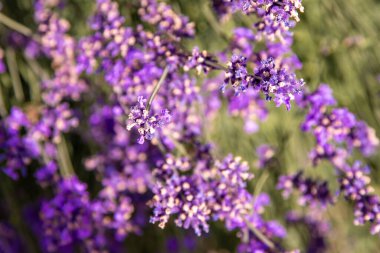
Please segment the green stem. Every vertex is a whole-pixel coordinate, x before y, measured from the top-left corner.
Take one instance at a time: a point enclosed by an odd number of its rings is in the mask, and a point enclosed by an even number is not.
[[[5,116],[6,118],[7,112],[7,111],[4,99],[4,93],[2,85],[2,83],[0,83],[0,116],[4,118]]]
[[[165,68],[162,75],[160,79],[154,88],[154,89],[149,99],[146,107],[147,111],[150,111],[152,103],[159,90],[167,76],[170,68],[166,67]]]
[[[217,62],[213,62],[213,61],[206,60],[205,63],[207,65],[216,69],[221,70],[227,71],[229,69],[227,68],[226,67],[222,65]]]
[[[15,96],[18,102],[23,102],[25,97],[24,98],[24,94],[21,81],[19,74],[18,64],[17,66],[15,51],[11,48],[7,48],[6,51],[6,58],[11,78],[13,90],[14,90]]]
[[[207,5],[202,7],[201,9],[206,21],[207,21],[214,31],[220,35],[222,39],[228,42],[229,41],[229,37],[227,33],[226,34],[225,29],[223,29],[215,18],[214,14],[211,11]]]
[[[265,183],[269,177],[269,174],[266,170],[260,177],[256,185],[254,192],[254,198],[256,199],[259,194],[260,194]]]
[[[30,37],[34,40],[38,42],[42,41],[40,39],[40,38],[33,33],[32,30],[25,26],[12,19],[0,12],[0,23],[1,23],[9,28],[18,32],[26,36]]]
[[[271,252],[279,252],[275,244],[271,241],[260,231],[255,227],[246,219],[244,219],[246,224],[253,234],[260,240],[270,249],[273,251]]]
[[[66,178],[67,177],[69,177],[75,175],[75,174],[70,158],[66,142],[64,136],[61,136],[60,141],[57,146],[58,150],[58,158],[60,171],[62,176]]]
[[[269,248],[274,252],[280,252],[277,248],[275,244],[269,239],[260,231],[253,226],[248,219],[244,218],[243,218],[246,224],[252,233],[260,240]],[[260,177],[254,192],[254,204],[252,205],[256,205],[255,204],[257,197],[260,193],[265,183],[269,177],[269,173],[265,171]]]

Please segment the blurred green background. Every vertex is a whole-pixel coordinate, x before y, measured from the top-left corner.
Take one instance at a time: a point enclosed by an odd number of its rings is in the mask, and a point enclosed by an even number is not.
[[[312,90],[322,83],[328,83],[332,88],[340,106],[347,107],[361,119],[367,122],[380,135],[380,0],[326,0],[312,1],[304,1],[305,13],[301,15],[301,21],[295,28],[294,50],[303,63],[303,68],[297,75],[305,79],[308,87]],[[314,142],[311,136],[300,132],[299,125],[305,115],[295,108],[289,112],[283,107],[277,108],[270,106],[269,118],[262,124],[259,132],[248,136],[243,130],[243,122],[239,119],[231,119],[224,108],[217,116],[208,130],[206,137],[216,143],[218,154],[223,155],[230,153],[241,156],[253,165],[256,159],[255,148],[264,142],[276,148],[276,165],[269,171],[271,175],[264,186],[263,191],[267,191],[272,196],[272,206],[267,209],[266,217],[279,219],[284,224],[284,214],[292,208],[307,212],[296,205],[296,198],[286,201],[282,200],[280,193],[275,190],[275,183],[280,174],[305,168],[307,174],[328,180],[335,191],[337,186],[333,168],[325,162],[314,169],[306,157]],[[197,25],[197,40],[184,42],[188,48],[196,45],[211,52],[218,52],[227,45],[226,39],[231,35],[234,27],[249,24],[253,21],[236,13],[228,22],[222,23],[217,20],[209,5],[209,1],[201,0],[170,0],[174,7],[190,17]],[[378,237],[369,235],[369,226],[357,227],[353,225],[352,206],[341,198],[338,204],[323,211],[331,223],[331,232],[326,236],[329,240],[329,252],[359,253],[357,252],[380,252],[380,241]],[[69,19],[72,25],[71,33],[75,36],[79,36],[87,33],[86,20],[92,11],[94,1],[86,0],[68,0],[68,7],[62,14]],[[215,225],[211,232],[199,245],[197,252],[227,252],[235,242],[234,234],[224,232],[221,226]],[[7,15],[35,30],[31,0],[2,0],[3,10]],[[157,234],[163,232],[154,226],[147,228],[148,237],[152,238],[151,245],[144,244],[143,238],[133,236],[127,240],[137,246],[130,247],[129,252],[138,252],[137,248],[143,248],[145,252],[152,252],[163,242],[162,238],[157,238]],[[303,249],[309,238],[300,227],[289,227],[289,237],[285,240],[286,247]],[[380,153],[365,160],[372,169],[372,184],[380,195]],[[21,56],[16,55],[20,75],[23,81],[32,88],[36,86],[29,69],[30,65]],[[2,93],[8,106],[18,104],[11,89],[10,76],[0,76]],[[138,23],[135,10],[131,8],[131,0],[119,0],[121,11],[126,16],[128,24],[134,25]],[[20,206],[28,202],[28,196],[19,196],[6,200],[10,210],[20,210]],[[15,196],[19,194],[16,188],[23,183],[15,185],[1,176],[3,192],[14,192]],[[21,211],[15,211],[10,216],[11,221],[21,230],[25,230],[20,217]],[[165,233],[169,235],[178,235],[184,233],[171,226]],[[5,35],[8,30],[0,26],[1,46],[5,45]],[[256,176],[252,183],[253,188],[263,172],[254,169]],[[4,199],[9,194],[2,194]]]

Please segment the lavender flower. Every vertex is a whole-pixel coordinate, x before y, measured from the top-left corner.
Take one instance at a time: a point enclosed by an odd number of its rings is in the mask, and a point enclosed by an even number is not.
[[[63,103],[54,108],[43,108],[41,114],[41,118],[35,125],[32,129],[31,134],[35,140],[42,141],[51,141],[55,143],[59,143],[62,134],[67,132],[73,128],[77,127],[79,123],[73,112],[69,107],[68,103]]]
[[[118,7],[118,3],[110,0],[97,0],[97,6],[95,14],[92,17],[90,21],[90,25],[94,32],[94,34],[87,37],[82,38],[78,46],[81,53],[79,54],[77,59],[78,63],[77,67],[79,71],[84,71],[89,74],[99,69],[103,68],[106,71],[112,67],[110,65],[113,57],[120,55],[125,57],[129,51],[131,46],[135,44],[136,40],[131,28],[127,28],[123,26],[125,19],[119,12]]]
[[[253,88],[262,92],[266,96],[266,100],[271,100],[272,98],[271,94],[274,94],[274,101],[277,107],[278,106],[285,104],[288,110],[290,109],[290,101],[295,99],[295,95],[299,94],[304,83],[303,80],[297,80],[294,73],[289,73],[284,69],[277,69],[273,59],[271,58],[261,61],[254,71],[254,75],[249,75],[246,67],[247,65],[247,60],[245,57],[234,55],[228,65],[228,69],[226,72],[226,77],[222,89],[223,92],[225,88],[230,82],[237,95],[247,90],[250,85]]]
[[[244,129],[248,134],[256,133],[259,129],[259,123],[263,122],[267,119],[268,113],[265,102],[261,98],[259,92],[252,89],[246,92],[236,96],[232,94],[228,94],[227,97],[229,103],[228,105],[229,113],[233,116],[241,116],[244,120]]]
[[[60,247],[74,243],[76,241],[82,242],[88,250],[94,250],[98,247],[101,247],[102,241],[100,234],[96,235],[97,228],[92,217],[91,203],[85,185],[76,178],[73,177],[64,179],[57,185],[57,192],[53,199],[42,204],[40,215],[43,224],[45,236],[44,238],[48,251],[56,251]]]
[[[290,34],[289,30],[295,26],[295,23],[299,21],[299,12],[303,12],[304,9],[300,0],[265,0],[261,1],[243,0],[213,0],[213,6],[217,14],[222,17],[226,16],[227,13],[239,10],[247,15],[254,14],[259,18],[259,21],[253,25],[257,30],[259,35],[271,40],[278,38],[281,40]]]
[[[30,59],[34,59],[40,56],[42,56],[42,47],[34,40],[28,37],[17,32],[13,32],[9,34],[8,43],[13,47],[16,49],[20,50],[24,50],[25,56]]]
[[[166,160],[160,167],[155,170],[155,177],[159,180],[153,191],[155,195],[151,201],[150,205],[154,207],[154,215],[150,221],[154,223],[159,222],[160,227],[164,227],[171,215],[177,214],[178,218],[175,221],[178,226],[186,228],[192,227],[199,236],[202,230],[208,232],[209,226],[207,222],[213,217],[215,219],[225,221],[227,228],[232,229],[243,222],[243,216],[249,212],[251,198],[249,194],[245,189],[246,185],[246,181],[252,177],[248,170],[247,164],[240,159],[227,156],[222,162],[216,161],[213,167],[210,169],[206,160],[197,163],[193,169],[195,173],[186,175],[192,168],[190,163],[186,158],[176,159],[171,156],[167,156]]]
[[[170,122],[171,118],[168,110],[162,110],[160,114],[152,115],[146,108],[146,100],[141,95],[138,99],[138,104],[130,109],[131,111],[128,117],[129,121],[128,126],[127,124],[127,129],[130,130],[135,127],[136,127],[140,136],[138,140],[138,144],[143,144],[145,140],[151,140],[155,134],[157,129],[162,127]]]
[[[256,153],[259,159],[257,162],[257,164],[258,168],[262,169],[266,167],[272,160],[275,154],[275,152],[274,148],[268,145],[264,144],[262,145],[261,145],[256,149]]]
[[[278,183],[277,188],[278,189],[283,191],[283,195],[286,199],[295,190],[300,190],[299,204],[302,205],[314,205],[312,206],[320,205],[323,207],[334,202],[333,196],[331,194],[327,182],[323,181],[317,181],[309,178],[305,178],[302,171],[301,171],[289,176],[281,176]]]
[[[246,14],[254,13],[262,20],[255,24],[256,29],[269,39],[273,40],[277,37],[281,39],[287,35],[290,28],[294,27],[295,23],[299,21],[298,11],[302,13],[304,9],[302,5],[300,0],[272,1],[274,0],[262,1],[239,0],[237,1],[231,1],[235,8],[239,8],[241,10]]]
[[[132,215],[134,211],[134,207],[132,203],[130,198],[126,196],[118,196],[117,192],[113,192],[109,187],[103,189],[100,195],[99,199],[95,200],[91,208],[93,212],[94,219],[97,224],[102,226],[102,228],[112,232],[115,234],[115,238],[118,242],[124,240],[126,236],[133,232],[137,232],[137,227],[133,224],[132,219]]]
[[[179,37],[193,37],[195,33],[194,27],[194,23],[190,22],[189,21],[188,17],[176,14],[170,6],[164,3],[159,3],[155,0],[141,0],[140,3],[141,7],[139,10],[139,14],[143,20],[151,24],[156,25],[159,31],[168,33],[174,36]]]
[[[225,19],[227,15],[231,13],[232,11],[232,7],[230,4],[230,0],[211,0],[213,9],[218,17],[220,18],[218,19]]]
[[[74,100],[79,100],[80,96],[87,88],[86,83],[80,78],[76,69],[75,56],[75,47],[76,47],[74,38],[67,35],[70,26],[67,20],[61,18],[53,10],[59,3],[59,1],[52,3],[48,1],[38,0],[35,4],[35,18],[38,24],[38,28],[41,38],[41,45],[44,52],[46,54],[52,59],[52,66],[55,71],[54,77],[50,80],[44,80],[42,84],[43,88],[43,95],[44,102],[52,106],[58,105],[63,99],[68,98]]]
[[[277,69],[274,62],[272,58],[261,61],[260,65],[255,68],[254,72],[256,77],[253,81],[253,87],[259,90],[265,94],[267,100],[271,100],[272,98],[271,94],[274,94],[274,101],[277,107],[284,104],[288,110],[291,108],[290,101],[294,100],[295,96],[300,93],[304,83],[303,79],[298,80],[294,73],[290,73],[285,69]]]
[[[18,107],[13,107],[8,117],[0,122],[0,162],[2,171],[10,177],[15,180],[19,179],[20,175],[25,176],[27,172],[26,170],[28,165],[39,156],[40,152],[37,142],[28,134],[28,131],[31,126],[31,124],[24,113]]]
[[[255,44],[257,41],[257,39],[255,35],[251,29],[243,27],[239,27],[234,29],[234,32],[230,46],[233,51],[234,54],[239,54],[244,55],[247,59],[251,59],[253,58],[255,54],[254,49]]]
[[[212,68],[213,67],[208,66],[206,61],[216,62],[214,61],[210,55],[208,55],[207,51],[203,50],[204,51],[200,52],[198,47],[194,47],[196,48],[193,48],[192,54],[188,59],[184,66],[184,70],[187,71],[191,69],[196,69],[198,75],[202,73],[203,71],[206,75]]]
[[[45,187],[49,185],[50,184],[58,182],[59,178],[58,174],[57,176],[58,168],[57,161],[51,160],[44,165],[38,169],[35,173],[35,177],[38,183],[43,187]]]
[[[342,177],[340,180],[341,187],[341,191],[347,200],[353,201],[354,205],[354,214],[355,218],[354,223],[356,225],[363,225],[366,223],[371,223],[371,234],[380,234],[380,198],[373,194],[374,190],[369,184],[371,180],[368,175],[369,173],[369,169],[367,166],[363,166],[358,160],[351,166],[346,165],[342,171]]]
[[[375,134],[373,129],[369,127],[362,121],[357,120],[355,116],[345,108],[335,108],[330,111],[326,107],[336,103],[328,86],[323,85],[313,93],[306,94],[303,98],[297,100],[301,106],[309,105],[310,109],[302,126],[302,131],[312,131],[316,139],[317,146],[310,155],[315,165],[321,159],[330,159],[336,167],[341,167],[348,156],[354,148],[360,149],[363,154],[367,156],[373,152],[379,144],[379,141]],[[347,151],[341,149],[345,147]]]
[[[151,222],[154,223],[158,222],[160,227],[164,228],[171,215],[175,214],[179,215],[175,222],[177,226],[187,228],[192,227],[197,235],[200,235],[202,230],[208,232],[210,226],[206,223],[210,218],[211,211],[207,205],[206,196],[200,187],[195,177],[182,175],[178,174],[182,171],[185,172],[190,169],[190,163],[185,159],[176,159],[168,155],[163,165],[154,172],[159,181],[153,190],[154,196],[150,204],[150,205],[154,207],[154,214],[151,218]]]
[[[224,83],[221,88],[222,92],[224,92],[227,85],[231,84],[235,91],[236,96],[237,95],[245,91],[248,87],[251,80],[251,78],[248,74],[247,67],[247,60],[244,56],[233,55],[230,62],[228,62],[228,69],[225,73],[225,78]]]
[[[221,161],[216,161],[214,167],[207,173],[207,168],[201,167],[202,168],[198,173],[202,174],[204,179],[209,184],[208,188],[209,204],[212,208],[214,218],[224,221],[228,229],[233,229],[244,221],[244,217],[248,214],[251,209],[252,202],[252,197],[248,192],[246,188],[247,186],[247,181],[253,178],[253,174],[249,172],[248,164],[239,157],[234,157],[230,154]]]
[[[123,123],[118,119],[119,115],[118,111],[121,110],[118,106],[104,106],[96,110],[91,116],[90,121],[92,132],[92,137],[102,149],[99,152],[86,160],[85,165],[88,170],[94,170],[102,176],[103,188],[110,188],[115,191],[115,195],[122,194],[124,195],[126,192],[143,194],[147,192],[150,184],[151,175],[149,170],[151,161],[155,161],[156,155],[150,155],[149,158],[145,155],[148,149],[147,145],[132,145],[131,133],[126,130]]]

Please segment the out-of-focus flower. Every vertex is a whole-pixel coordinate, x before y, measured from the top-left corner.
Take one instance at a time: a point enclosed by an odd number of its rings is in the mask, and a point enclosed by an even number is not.
[[[341,191],[347,200],[354,202],[354,214],[355,218],[354,223],[356,225],[363,225],[367,223],[371,223],[371,234],[380,234],[380,198],[376,195],[374,195],[374,189],[370,185],[369,170],[369,166],[364,166],[361,162],[357,161],[351,166],[346,165],[342,170],[342,176],[340,180],[341,187]]]
[[[329,189],[326,181],[320,181],[314,180],[310,178],[305,178],[302,171],[301,171],[292,175],[286,176],[285,175],[281,176],[278,183],[277,188],[283,191],[283,196],[287,198],[293,191],[297,190],[300,192],[299,203],[301,205],[308,205],[317,206],[319,205],[323,207],[333,203],[334,199]]]
[[[94,220],[92,214],[92,208],[88,193],[86,189],[86,185],[81,182],[75,177],[70,177],[61,180],[57,186],[55,196],[51,200],[43,202],[40,212],[40,217],[42,221],[45,235],[44,240],[48,251],[53,252],[63,246],[69,245],[78,240],[90,251],[93,250],[98,250],[102,248],[105,241],[102,234],[97,230],[97,224]]]
[[[0,121],[0,167],[3,172],[16,181],[21,176],[25,176],[27,172],[26,170],[28,165],[39,156],[40,152],[38,144],[30,135],[28,131],[31,127],[31,124],[24,113],[18,107],[13,107],[8,117]]]
[[[155,0],[141,0],[140,3],[141,7],[139,10],[139,14],[143,20],[151,24],[156,25],[159,31],[167,33],[177,37],[193,37],[195,33],[195,24],[189,21],[188,17],[175,13],[171,7],[165,3],[161,2],[159,3]]]
[[[274,156],[275,154],[275,149],[272,147],[266,144],[262,144],[264,145],[260,145],[256,150],[256,153],[259,159],[257,162],[257,164],[258,168],[262,169],[266,167],[270,162]]]
[[[375,134],[374,130],[368,126],[365,122],[358,120],[347,108],[334,108],[328,111],[328,106],[332,106],[336,103],[331,90],[327,85],[321,85],[315,92],[306,94],[302,97],[296,99],[302,107],[309,106],[309,111],[301,127],[303,131],[311,131],[315,137],[316,141],[316,146],[313,150],[310,155],[314,165],[321,159],[327,159],[332,161],[335,166],[339,167],[343,166],[345,161],[354,148],[358,148],[365,156],[371,155],[379,145],[379,141]]]
[[[203,72],[207,74],[212,68],[211,66],[207,65],[207,61],[215,62],[215,60],[213,60],[212,56],[208,55],[207,51],[204,50],[200,52],[199,47],[194,47],[191,56],[189,56],[187,61],[184,66],[184,71],[189,71],[190,69],[194,69],[197,71],[198,75],[202,73]]]

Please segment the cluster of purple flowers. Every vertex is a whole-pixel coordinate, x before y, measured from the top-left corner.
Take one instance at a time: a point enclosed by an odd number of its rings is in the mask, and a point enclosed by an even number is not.
[[[363,225],[367,222],[371,224],[371,234],[380,234],[380,197],[374,194],[374,189],[370,186],[369,169],[367,166],[363,166],[360,161],[357,161],[351,166],[346,165],[343,169],[342,172],[341,180],[340,178],[341,191],[345,198],[350,201],[354,202],[354,207],[355,225]]]
[[[236,94],[246,91],[250,87],[260,91],[264,94],[267,100],[272,100],[272,96],[274,96],[274,101],[277,106],[285,105],[288,110],[289,110],[291,106],[290,102],[295,99],[295,96],[299,94],[304,84],[303,80],[297,80],[295,74],[289,73],[284,69],[277,69],[273,58],[269,58],[260,62],[254,69],[254,75],[249,75],[246,67],[247,65],[247,61],[246,57],[234,55],[228,65],[228,69],[226,72],[226,77],[222,89],[223,91],[226,85],[231,84],[234,89]]]
[[[76,48],[75,39],[67,34],[70,27],[70,25],[68,21],[60,17],[54,9],[60,7],[60,1],[54,1],[38,0],[35,4],[35,19],[38,25],[38,30],[40,37],[42,50],[52,61],[51,65],[54,70],[54,77],[49,80],[44,80],[42,85],[43,89],[43,96],[44,101],[47,105],[54,106],[58,104],[65,99],[79,100],[81,94],[85,91],[87,86],[83,80],[82,81],[76,68],[75,53]]]
[[[33,159],[37,158],[39,154],[39,150],[37,142],[27,134],[25,134],[26,131],[31,125],[25,114],[18,108],[14,107],[9,116],[5,120],[0,122],[0,164],[3,164],[2,169],[3,172],[13,179],[18,179],[20,175],[24,176],[27,172],[27,166],[31,163]]]
[[[45,241],[48,251],[55,251],[60,247],[71,244],[77,240],[86,241],[86,248],[90,249],[94,246],[94,242],[91,241],[92,235],[96,230],[95,223],[92,219],[90,203],[88,192],[86,190],[86,186],[75,178],[65,178],[58,184],[57,191],[54,198],[42,204],[40,215],[43,222],[43,227],[45,231]]]
[[[264,94],[266,100],[273,100],[277,106],[284,104],[289,111],[291,103],[302,90],[304,84],[303,80],[296,77],[294,70],[299,69],[301,65],[297,57],[291,51],[292,40],[293,35],[289,32],[289,28],[294,27],[294,20],[299,21],[297,10],[304,11],[300,1],[244,1],[213,1],[217,9],[222,9],[226,10],[227,6],[232,10],[241,10],[246,14],[254,13],[258,16],[260,21],[254,25],[254,30],[241,27],[236,29],[229,48],[233,54],[225,72],[225,78],[222,87],[223,92],[230,83],[233,88],[237,96],[251,88]],[[265,47],[259,51],[255,50],[254,46],[260,43],[264,43]],[[224,4],[226,8],[220,8]]]
[[[189,56],[183,67],[185,71],[189,71],[191,69],[195,69],[199,75],[203,72],[206,74],[213,68],[207,64],[214,63],[215,63],[215,61],[212,56],[209,55],[207,51],[203,50],[204,51],[200,51],[198,47],[194,47],[191,56]]]
[[[290,34],[289,30],[295,26],[295,23],[300,21],[299,17],[299,13],[304,11],[301,0],[261,0],[257,1],[249,0],[212,0],[214,9],[219,16],[223,17],[229,13],[240,10],[247,15],[254,14],[261,20],[254,24],[254,26],[260,36],[263,36],[271,40],[278,38],[282,39],[286,37]]]
[[[302,205],[320,205],[324,207],[329,204],[332,204],[334,201],[333,197],[328,187],[328,183],[325,181],[321,181],[313,180],[310,178],[305,178],[302,171],[301,171],[289,176],[285,175],[281,176],[278,183],[277,188],[282,191],[284,197],[288,198],[291,193],[296,189],[300,191],[299,204]]]
[[[185,158],[177,159],[169,155],[160,167],[155,170],[154,174],[157,181],[157,187],[152,190],[155,194],[150,205],[154,207],[154,215],[151,220],[154,223],[158,222],[163,229],[169,219],[170,215],[177,214],[176,224],[181,227],[187,228],[192,227],[199,236],[202,230],[208,232],[209,228],[208,221],[212,218],[222,220],[226,222],[227,226],[232,228],[236,222],[243,222],[242,216],[245,215],[250,207],[247,202],[248,192],[245,191],[246,181],[253,176],[248,172],[248,167],[246,163],[240,161],[241,159],[228,156],[221,162],[204,161],[193,164]],[[194,170],[192,174],[186,175],[190,170]]]
[[[300,107],[309,109],[304,121],[301,126],[302,131],[312,132],[316,141],[316,146],[310,154],[310,158],[315,166],[322,159],[329,161],[337,170],[340,187],[340,193],[344,195],[346,199],[354,203],[354,207],[355,225],[362,225],[368,222],[372,225],[371,229],[371,233],[376,234],[380,232],[379,217],[380,216],[379,201],[379,197],[373,193],[373,188],[369,185],[370,179],[367,175],[370,169],[362,164],[359,160],[350,165],[352,158],[354,149],[358,149],[362,155],[367,156],[371,155],[379,145],[379,141],[376,136],[374,130],[368,126],[365,122],[356,119],[355,115],[350,112],[345,108],[328,108],[335,106],[336,102],[328,85],[322,84],[316,91],[304,93],[297,98],[297,102]],[[278,188],[282,190],[285,198],[296,189],[300,191],[301,195],[300,200],[301,204],[315,205],[316,202],[325,205],[333,202],[333,200],[327,186],[326,182],[315,181],[309,178],[304,178],[301,171],[293,175],[281,177],[278,184]]]
[[[334,108],[329,111],[329,106],[334,106],[336,102],[332,95],[331,89],[326,85],[322,85],[315,91],[300,97],[298,102],[301,107],[309,106],[309,111],[302,125],[302,130],[312,132],[316,140],[316,147],[312,150],[310,157],[315,165],[320,159],[328,159],[337,167],[343,166],[355,147],[359,149],[363,155],[367,156],[372,154],[376,149],[379,144],[378,140],[373,129],[368,126],[365,122],[356,119],[355,115],[350,112],[345,108]]]
[[[286,231],[277,221],[267,221],[261,216],[265,206],[269,205],[270,201],[269,196],[265,193],[253,197],[247,190],[247,181],[253,178],[247,163],[242,161],[241,158],[230,155],[221,161],[206,160],[194,162],[184,157],[178,158],[168,155],[153,172],[157,183],[153,190],[154,196],[150,203],[154,210],[151,222],[158,223],[160,227],[164,228],[171,216],[176,216],[175,222],[178,226],[186,228],[192,227],[198,235],[209,230],[209,221],[214,220],[222,220],[228,230],[238,230],[241,241],[238,252],[254,252],[258,250],[265,252],[270,251],[270,247],[254,233],[258,230],[270,239],[285,237]]]
[[[190,22],[187,16],[178,15],[169,5],[162,2],[159,3],[155,0],[142,0],[140,3],[141,6],[139,10],[139,14],[143,20],[151,24],[156,26],[159,32],[169,33],[171,35],[181,37],[193,37],[195,34],[195,27],[194,23]]]

